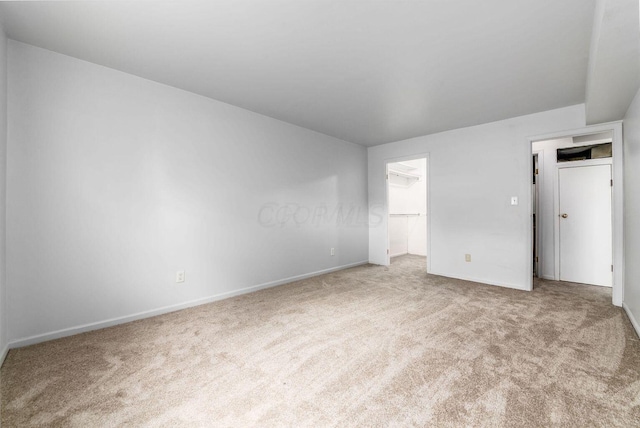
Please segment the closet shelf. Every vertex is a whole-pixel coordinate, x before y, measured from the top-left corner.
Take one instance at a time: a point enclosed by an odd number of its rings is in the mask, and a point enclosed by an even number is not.
[[[415,170],[418,168],[401,162],[398,162],[393,164],[393,169],[398,170],[396,171],[406,172],[410,171]]]
[[[392,175],[410,180],[414,180],[416,181],[420,180],[420,175],[413,174],[406,172],[395,170],[389,170],[389,175]]]

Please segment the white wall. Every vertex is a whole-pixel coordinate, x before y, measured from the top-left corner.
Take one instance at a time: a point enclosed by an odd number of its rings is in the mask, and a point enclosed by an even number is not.
[[[625,264],[624,295],[623,305],[634,323],[635,330],[640,334],[640,292],[640,248],[640,167],[640,109],[640,92],[639,90],[626,114],[623,122],[624,130],[624,198]]]
[[[428,261],[431,273],[522,289],[526,289],[531,280],[530,264],[531,250],[529,236],[530,215],[531,163],[529,142],[526,137],[585,126],[584,104],[411,139],[369,148],[369,195],[371,226],[369,230],[369,261],[378,264],[385,264],[386,232],[384,192],[386,159],[429,153],[429,184],[430,244]],[[518,196],[520,205],[510,206],[510,196]],[[467,263],[464,258],[467,253],[472,255],[472,261]]]
[[[426,250],[427,244],[426,240],[427,228],[426,213],[427,215],[427,196],[426,192],[427,184],[426,158],[406,162],[415,164],[417,167],[417,174],[421,175],[421,180],[413,186],[408,189],[408,197],[412,203],[410,212],[416,212],[421,215],[418,217],[408,217],[408,253],[417,255],[426,256]]]
[[[6,278],[6,175],[7,133],[7,39],[1,25],[0,26],[0,366],[2,363],[6,353],[8,340],[7,329]]]
[[[122,321],[144,312],[177,307],[306,274],[367,261],[367,154],[364,148],[197,95],[52,52],[9,41],[9,108],[7,220],[9,335],[15,346],[82,330],[75,327],[116,319]],[[186,269],[186,283],[175,284],[175,271]],[[330,256],[330,247],[336,248],[336,256]]]

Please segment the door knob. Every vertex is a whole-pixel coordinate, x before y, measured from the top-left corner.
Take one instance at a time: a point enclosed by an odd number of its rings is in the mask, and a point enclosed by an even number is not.
[[[567,218],[568,216],[568,214],[564,213],[560,216],[563,218]]]

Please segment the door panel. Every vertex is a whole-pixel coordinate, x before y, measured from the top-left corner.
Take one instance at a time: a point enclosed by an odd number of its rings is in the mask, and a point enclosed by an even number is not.
[[[605,286],[612,286],[612,256],[611,165],[596,165],[592,166],[559,168],[559,202],[560,280],[565,281]]]

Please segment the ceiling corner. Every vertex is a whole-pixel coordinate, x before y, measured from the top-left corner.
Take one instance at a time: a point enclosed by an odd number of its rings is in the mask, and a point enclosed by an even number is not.
[[[640,13],[638,0],[598,0],[596,6],[590,51],[585,104],[587,125],[609,122],[622,119],[640,86]]]

